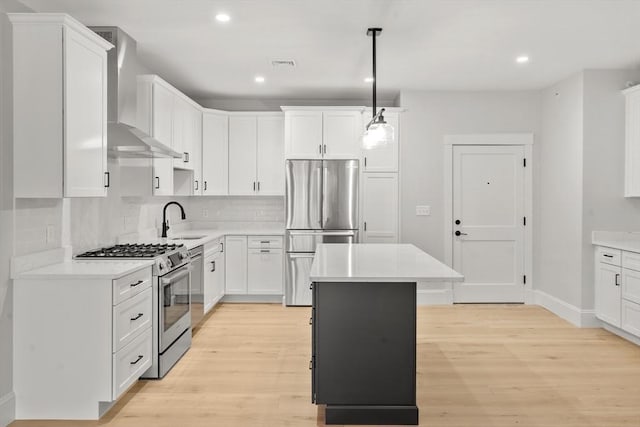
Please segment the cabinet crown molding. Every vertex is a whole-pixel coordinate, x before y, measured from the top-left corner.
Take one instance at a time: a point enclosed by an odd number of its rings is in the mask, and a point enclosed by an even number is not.
[[[81,23],[70,15],[62,13],[7,13],[8,18],[13,25],[28,24],[55,24],[67,26],[73,29],[101,47],[106,50],[111,50],[114,46]]]
[[[368,107],[362,106],[280,106],[281,110],[286,112],[287,111],[356,111],[363,112]]]

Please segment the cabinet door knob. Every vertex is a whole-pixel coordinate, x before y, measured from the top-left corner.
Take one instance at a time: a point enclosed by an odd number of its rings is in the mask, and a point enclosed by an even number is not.
[[[455,230],[455,235],[458,236],[465,235],[469,235],[466,233],[462,233],[461,231],[457,230],[456,232]]]

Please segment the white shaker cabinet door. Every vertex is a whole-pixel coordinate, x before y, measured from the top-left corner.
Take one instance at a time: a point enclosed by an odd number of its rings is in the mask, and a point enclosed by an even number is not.
[[[283,295],[283,256],[282,249],[249,249],[248,256],[248,293],[252,295],[266,295],[270,294]]]
[[[323,144],[323,116],[321,111],[294,111],[285,111],[285,131],[284,135],[285,141],[285,154],[286,158],[305,158],[309,159],[322,158]]]
[[[105,50],[97,46],[82,35],[69,28],[64,27],[64,43],[64,121],[65,125],[64,162],[64,196],[69,197],[79,197],[106,196],[107,176],[107,143],[106,139],[107,89],[106,73],[107,61]]]
[[[362,204],[363,208],[362,241],[366,243],[397,243],[398,239],[398,177],[396,173],[363,173],[363,200]]]
[[[202,118],[203,118],[201,110],[192,107],[191,112],[190,129],[188,141],[188,164],[190,169],[193,169],[193,195],[202,195]]]
[[[225,239],[224,251],[225,249],[225,294],[247,294],[247,236],[227,236]]]
[[[257,141],[257,123],[256,116],[241,116],[229,116],[229,195],[255,195],[257,190],[256,167]]]
[[[369,149],[362,149],[362,155],[363,159],[362,166],[364,172],[398,172],[399,136],[400,138],[399,119],[399,113],[385,113],[384,117],[387,123],[393,127],[394,131],[394,137],[393,142],[377,147]],[[364,112],[363,121],[363,131],[371,119],[371,109]]]
[[[153,196],[168,196],[173,195],[174,191],[173,175],[173,159],[169,158],[153,158]]]
[[[284,195],[285,188],[284,169],[284,120],[282,116],[259,116],[257,120],[257,177],[258,181],[257,190],[257,194],[262,195]]]
[[[617,266],[596,262],[595,299],[595,303],[596,317],[616,327],[620,327],[621,323],[621,288],[620,284],[621,268]]]
[[[167,88],[155,82],[152,87],[152,135],[154,138],[168,147],[173,147],[173,123],[174,101],[174,94]]]
[[[202,195],[228,195],[228,167],[229,163],[228,148],[228,116],[223,113],[204,112],[203,116],[202,133],[202,184]]]
[[[360,157],[360,153],[361,137],[363,133],[362,126],[362,115],[360,111],[324,111],[323,115],[323,152],[325,158],[351,158],[356,159]]]

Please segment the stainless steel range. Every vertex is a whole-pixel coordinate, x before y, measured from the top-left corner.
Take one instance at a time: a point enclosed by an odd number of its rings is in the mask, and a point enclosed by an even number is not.
[[[83,253],[75,256],[76,259],[107,260],[142,259],[154,259],[153,272],[153,357],[152,366],[143,374],[142,378],[161,378],[165,375],[190,347],[192,336],[191,330],[190,283],[190,253],[184,245],[170,244],[120,244]]]

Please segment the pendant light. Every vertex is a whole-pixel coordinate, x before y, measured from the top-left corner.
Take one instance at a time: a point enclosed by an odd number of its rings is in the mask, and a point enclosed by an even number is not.
[[[368,28],[367,35],[372,37],[372,46],[373,50],[372,55],[373,75],[372,90],[373,88],[372,105],[372,118],[367,125],[364,133],[362,137],[362,146],[366,149],[370,149],[382,146],[393,142],[394,136],[394,128],[386,122],[383,115],[385,109],[383,108],[378,112],[376,107],[376,85],[377,81],[376,74],[376,37],[382,32],[382,28]]]

